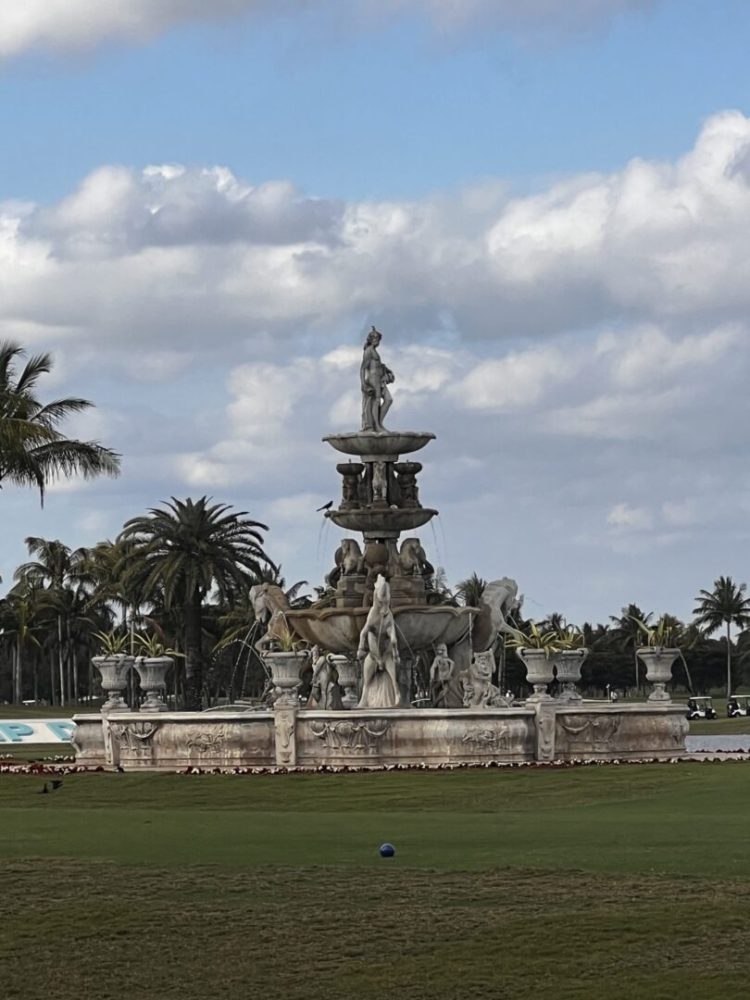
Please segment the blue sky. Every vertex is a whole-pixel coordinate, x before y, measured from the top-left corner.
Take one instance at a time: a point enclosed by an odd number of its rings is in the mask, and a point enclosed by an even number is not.
[[[140,47],[112,40],[84,53],[30,51],[6,63],[3,73],[0,111],[8,139],[0,168],[0,185],[5,196],[47,201],[61,196],[101,163],[221,163],[249,180],[288,177],[310,194],[352,198],[409,198],[499,175],[523,189],[558,173],[614,169],[633,157],[671,158],[689,146],[701,121],[718,108],[742,107],[750,86],[746,41],[750,33],[750,7],[743,1],[708,3],[703,0],[674,0],[616,16],[609,22],[562,35],[552,27],[519,35],[472,24],[442,32],[424,13],[406,12],[395,18],[340,25],[317,4],[280,17],[258,15],[212,24],[184,24]]]
[[[686,616],[696,592],[722,573],[746,579],[750,472],[745,471],[750,292],[750,72],[746,53],[750,7],[739,0],[528,0],[521,9],[509,0],[363,0],[355,5],[338,0],[214,0],[211,18],[200,0],[129,0],[127,7],[92,0],[5,0],[0,7],[0,121],[6,139],[0,163],[0,336],[55,353],[56,374],[47,391],[86,395],[98,405],[73,431],[104,440],[124,453],[121,480],[55,487],[43,512],[32,495],[4,489],[0,569],[6,583],[30,533],[86,545],[115,534],[124,520],[170,496],[209,493],[269,523],[268,547],[290,578],[317,582],[328,569],[337,538],[313,510],[336,493],[335,456],[319,443],[321,435],[356,424],[356,368],[363,333],[374,321],[384,332],[383,354],[398,376],[392,424],[436,430],[439,439],[424,452],[423,500],[441,509],[440,524],[422,540],[453,581],[476,570],[486,577],[516,576],[536,616],[558,609],[575,621],[604,619],[629,601]]]

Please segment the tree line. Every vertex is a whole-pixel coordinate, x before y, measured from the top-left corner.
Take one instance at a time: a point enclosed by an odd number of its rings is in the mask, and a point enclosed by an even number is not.
[[[100,694],[90,658],[104,651],[113,632],[134,652],[143,635],[176,652],[170,693],[174,704],[195,709],[219,697],[260,694],[266,684],[262,663],[253,650],[255,624],[248,591],[257,582],[270,581],[286,589],[291,606],[309,606],[315,598],[302,592],[304,580],[287,589],[280,570],[263,549],[266,525],[211,499],[174,499],[128,521],[117,538],[75,550],[59,540],[27,537],[29,560],[15,570],[12,587],[0,601],[0,701],[36,700],[65,706]],[[119,475],[120,455],[97,442],[72,439],[62,432],[64,421],[94,405],[76,396],[44,402],[38,396],[38,381],[52,370],[52,358],[47,352],[30,356],[15,342],[0,342],[0,483],[37,489],[42,505],[47,485],[57,477]],[[722,576],[697,596],[693,620],[685,624],[667,615],[682,652],[686,686],[697,693],[709,691],[725,680],[728,696],[739,681],[750,653],[750,603],[744,585]],[[591,650],[583,669],[583,686],[591,691],[638,689],[643,679],[635,651],[643,640],[643,629],[655,617],[632,603],[604,624],[580,626],[581,641]],[[443,600],[477,606],[486,583],[474,573],[451,593],[442,570],[437,570],[435,585]],[[520,693],[523,689],[523,666],[500,646],[501,682]],[[569,628],[561,615],[552,615],[541,625],[550,629]],[[331,595],[316,587],[315,599],[330,603]],[[529,632],[532,622],[521,619],[514,625]],[[733,641],[731,627],[740,630]]]
[[[580,633],[581,644],[590,651],[582,670],[582,687],[591,694],[604,694],[614,690],[627,694],[642,689],[645,682],[645,669],[638,659],[637,649],[647,644],[647,632],[661,621],[672,637],[669,643],[680,648],[681,656],[673,671],[675,684],[694,694],[706,694],[724,685],[727,697],[742,684],[750,668],[750,600],[745,583],[737,583],[729,576],[720,576],[710,589],[702,589],[696,596],[692,619],[686,623],[668,613],[660,615],[645,611],[635,602],[623,607],[605,623],[570,625],[560,613],[553,613],[537,624],[538,628],[564,634],[572,629]],[[477,606],[487,581],[474,574],[457,585],[456,594],[461,603]],[[496,652],[501,663],[505,666],[508,686],[516,691],[523,682],[523,666],[505,655],[502,646]],[[513,624],[522,632],[530,632],[532,621],[521,618]]]

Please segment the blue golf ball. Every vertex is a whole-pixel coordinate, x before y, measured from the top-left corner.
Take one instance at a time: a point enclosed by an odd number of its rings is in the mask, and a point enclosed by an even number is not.
[[[389,843],[385,843],[380,846],[379,851],[381,857],[386,858],[390,858],[394,857],[395,853],[395,847]]]

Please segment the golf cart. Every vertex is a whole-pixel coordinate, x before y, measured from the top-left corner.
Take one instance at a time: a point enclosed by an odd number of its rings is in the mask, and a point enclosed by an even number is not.
[[[731,695],[727,702],[727,717],[732,718],[750,715],[750,696],[746,695]]]
[[[689,698],[687,702],[687,717],[689,720],[702,719],[717,719],[717,712],[713,707],[711,697],[707,696],[695,696]]]

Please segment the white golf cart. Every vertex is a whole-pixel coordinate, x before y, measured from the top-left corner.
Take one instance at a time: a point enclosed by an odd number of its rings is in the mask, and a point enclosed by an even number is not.
[[[727,717],[732,718],[750,715],[750,696],[746,695],[731,695],[727,702]]]
[[[687,717],[690,720],[703,719],[717,719],[717,713],[713,706],[711,697],[707,696],[695,696],[689,698],[687,702]]]

